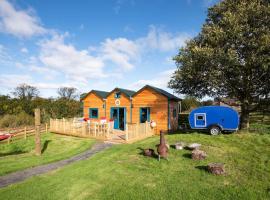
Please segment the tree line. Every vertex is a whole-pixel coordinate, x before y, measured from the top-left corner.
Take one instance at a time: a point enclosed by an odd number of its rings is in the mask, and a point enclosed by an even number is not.
[[[25,84],[21,84],[16,87],[11,93],[11,95],[0,95],[0,127],[14,127],[22,125],[32,125],[34,122],[34,108],[41,108],[41,120],[43,123],[48,122],[50,118],[69,118],[77,116],[82,116],[82,104],[79,100],[79,95],[77,89],[72,87],[64,87],[58,88],[57,92],[58,96],[55,98],[46,98],[40,97],[40,92],[36,87],[29,85]]]

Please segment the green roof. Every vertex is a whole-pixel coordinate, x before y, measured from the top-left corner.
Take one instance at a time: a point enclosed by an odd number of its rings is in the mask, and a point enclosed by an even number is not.
[[[121,88],[115,88],[117,89],[122,93],[123,93],[130,97],[134,95],[136,92],[136,91],[129,90]]]
[[[99,96],[103,98],[106,98],[109,93],[110,92],[96,90],[91,90]]]
[[[95,90],[91,90],[91,91],[86,94],[87,93],[82,94],[81,96],[81,100],[85,99],[88,95],[89,94],[92,92],[96,94],[97,95],[102,98],[106,98],[109,93],[110,92]]]
[[[88,93],[83,95],[85,96],[81,99],[83,100],[89,93],[93,92],[100,97],[105,99],[111,93],[116,90],[124,94],[129,97],[131,97],[133,96],[140,91],[147,87],[148,87],[161,94],[167,97],[168,99],[173,100],[181,100],[181,99],[170,93],[164,90],[153,86],[147,85],[146,85],[138,91],[136,93],[136,91],[120,88],[116,88],[110,92],[103,91],[97,90],[92,90]]]
[[[147,85],[145,85],[145,86],[138,91],[138,92],[147,87],[148,87],[161,94],[167,97],[168,99],[173,100],[181,100],[181,99],[172,94],[171,94],[168,92],[164,90],[153,86]]]

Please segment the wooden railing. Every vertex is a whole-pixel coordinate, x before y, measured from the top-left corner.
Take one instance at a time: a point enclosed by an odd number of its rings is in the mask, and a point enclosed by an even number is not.
[[[154,135],[155,131],[155,129],[151,127],[149,122],[144,122],[146,123],[127,123],[126,126],[126,131],[125,129],[126,134],[125,138],[127,142],[128,141],[131,142],[143,139],[151,136]]]
[[[110,124],[108,123],[104,123],[90,122],[78,121],[71,119],[50,119],[50,131],[56,133],[68,135],[82,137],[88,137],[100,139],[108,139],[111,131]]]
[[[7,131],[5,130],[1,130],[7,134],[10,134],[10,137],[4,140],[0,141],[0,143],[8,143],[8,144],[14,141],[22,139],[26,139],[30,136],[36,135],[35,134],[35,128],[33,127],[24,127],[22,128],[14,128]],[[40,133],[47,133],[48,131],[48,125],[46,124],[42,124],[40,127]]]
[[[82,137],[87,137],[100,139],[105,140],[115,140],[115,135],[119,136],[118,137],[118,142],[120,142],[119,139],[129,143],[149,137],[154,135],[155,130],[151,127],[149,122],[143,123],[139,123],[135,124],[127,123],[125,131],[113,130],[113,123],[106,123],[92,122],[94,121],[89,122],[79,121],[75,119],[50,119],[50,131],[61,134]]]

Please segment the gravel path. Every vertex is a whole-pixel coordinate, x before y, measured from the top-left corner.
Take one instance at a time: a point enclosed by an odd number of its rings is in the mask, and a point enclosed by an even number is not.
[[[11,184],[17,183],[22,181],[33,176],[40,175],[59,168],[69,164],[72,163],[82,160],[84,160],[99,152],[112,146],[112,144],[108,143],[99,143],[97,144],[96,144],[90,149],[82,153],[70,158],[52,163],[35,167],[8,174],[0,177],[0,188],[5,187]]]

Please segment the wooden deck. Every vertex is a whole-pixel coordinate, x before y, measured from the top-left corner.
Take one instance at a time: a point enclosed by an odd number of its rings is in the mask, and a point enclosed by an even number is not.
[[[110,123],[84,122],[66,119],[50,119],[50,131],[55,133],[74,136],[79,137],[93,138],[97,139],[102,140],[109,143],[131,143],[154,135],[155,130],[150,127],[150,123],[146,122],[147,123],[135,124],[129,124],[131,123],[126,124],[126,128],[125,131],[113,129]]]

